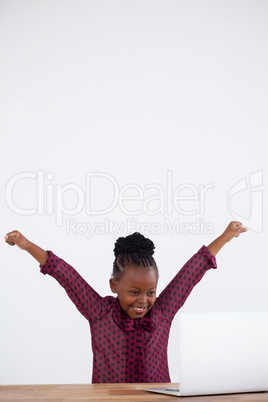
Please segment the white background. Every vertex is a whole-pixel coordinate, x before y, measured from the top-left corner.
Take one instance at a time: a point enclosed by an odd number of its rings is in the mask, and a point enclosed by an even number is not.
[[[112,268],[114,243],[117,237],[131,233],[137,229],[153,240],[156,246],[155,257],[160,269],[159,293],[183,264],[204,244],[208,244],[225,229],[230,220],[238,219],[249,226],[249,231],[225,246],[217,257],[218,270],[209,271],[191,294],[184,307],[183,311],[268,310],[266,249],[267,245],[267,216],[262,209],[261,196],[265,202],[267,183],[267,138],[268,2],[264,0],[200,1],[150,0],[61,0],[28,1],[1,0],[0,4],[1,58],[1,236],[16,228],[31,240],[46,249],[50,249],[74,266],[89,283],[103,296],[110,294],[108,283]],[[79,313],[55,280],[39,273],[38,264],[25,252],[7,245],[3,240],[0,245],[0,384],[48,383],[86,383],[91,381],[92,356],[88,323]],[[175,318],[170,339],[169,360],[172,381],[178,381],[176,336],[177,322]],[[104,226],[105,219],[121,225],[124,230],[119,234]],[[86,176],[100,172],[109,178],[95,176],[94,186],[86,188]],[[243,190],[234,194],[228,208],[228,193],[237,183],[245,186]],[[99,224],[90,238],[83,230],[86,224]],[[250,188],[249,177],[257,171],[258,187]],[[177,188],[187,199],[173,199]],[[203,198],[199,191],[202,186],[210,186]],[[21,178],[8,187],[12,177],[20,174]],[[58,222],[62,208],[70,211],[62,215],[62,224]],[[167,176],[172,176],[172,190],[167,184]],[[173,232],[166,228],[174,223],[178,224]],[[164,203],[172,193],[173,203]],[[103,210],[102,214],[95,216],[93,210]],[[163,201],[158,197],[161,188],[164,195]],[[121,191],[121,196],[114,194],[115,187]],[[132,184],[132,189],[124,190],[124,186]],[[9,192],[5,201],[6,185]],[[132,195],[132,200],[121,199]]]

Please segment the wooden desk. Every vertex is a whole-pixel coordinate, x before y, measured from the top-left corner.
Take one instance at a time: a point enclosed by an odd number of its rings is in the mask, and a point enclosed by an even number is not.
[[[13,401],[24,402],[59,402],[65,401],[69,402],[92,401],[120,401],[131,402],[176,401],[177,397],[151,393],[143,390],[144,387],[149,387],[178,386],[178,384],[76,384],[74,385],[14,385],[0,386],[0,402],[7,402]],[[224,401],[229,402],[264,401],[268,402],[268,392],[262,393],[240,394],[235,394],[211,396],[182,397],[183,401],[208,402],[220,402]]]

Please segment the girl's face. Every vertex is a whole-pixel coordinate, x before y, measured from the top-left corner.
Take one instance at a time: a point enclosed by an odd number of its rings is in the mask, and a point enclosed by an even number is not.
[[[131,318],[136,319],[144,317],[148,311],[152,308],[156,298],[156,291],[158,279],[158,275],[156,270],[153,266],[148,268],[132,266],[131,265],[126,267],[122,277],[118,280],[111,278],[110,281],[110,286],[113,293],[117,293],[121,307]]]

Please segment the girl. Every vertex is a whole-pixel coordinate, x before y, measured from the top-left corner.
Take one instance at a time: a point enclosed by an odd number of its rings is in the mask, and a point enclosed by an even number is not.
[[[137,232],[124,238],[120,237],[116,242],[114,250],[115,258],[113,266],[113,272],[110,282],[111,291],[116,294],[117,298],[110,296],[102,297],[67,263],[49,251],[45,251],[25,238],[20,232],[14,231],[7,234],[4,240],[11,245],[16,245],[20,248],[27,251],[39,262],[42,273],[53,276],[65,290],[78,309],[90,323],[93,354],[93,383],[136,382],[170,382],[167,358],[167,350],[170,327],[174,316],[184,303],[193,288],[210,268],[216,268],[216,261],[215,256],[223,245],[246,230],[240,222],[231,222],[223,234],[214,241],[208,247],[203,246],[185,265],[156,299],[156,293],[158,278],[158,268],[153,257],[154,249],[154,243]]]

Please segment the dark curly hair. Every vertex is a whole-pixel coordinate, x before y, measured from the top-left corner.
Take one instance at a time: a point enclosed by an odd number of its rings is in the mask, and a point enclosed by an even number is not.
[[[139,267],[141,266],[145,268],[154,267],[158,273],[158,268],[156,263],[153,257],[155,247],[153,242],[149,239],[144,237],[141,233],[136,232],[131,235],[125,237],[121,237],[117,239],[114,250],[115,260],[113,266],[113,270],[112,277],[117,280],[120,279],[124,272],[125,267],[129,265],[133,265]]]

